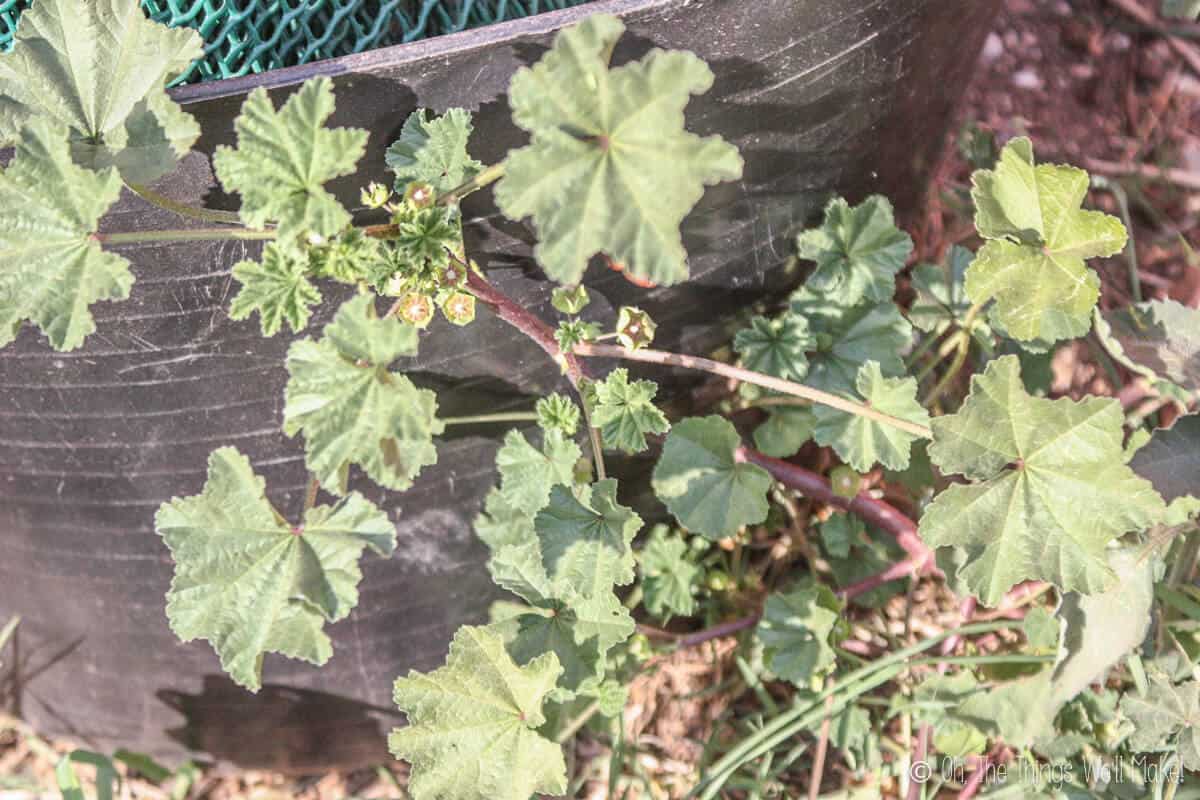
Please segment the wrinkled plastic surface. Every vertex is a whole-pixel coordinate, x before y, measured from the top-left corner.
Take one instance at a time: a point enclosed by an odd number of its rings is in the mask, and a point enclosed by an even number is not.
[[[455,430],[440,446],[441,464],[424,472],[414,490],[385,497],[362,485],[398,522],[400,546],[392,559],[365,558],[361,604],[349,619],[331,627],[336,654],[324,669],[268,655],[264,690],[256,697],[230,686],[207,643],[178,644],[168,629],[162,602],[173,568],[151,525],[155,508],[171,496],[198,492],[210,450],[231,443],[246,452],[269,481],[272,498],[287,515],[299,512],[305,480],[300,445],[279,432],[287,337],[261,340],[255,320],[233,323],[225,313],[234,290],[228,268],[256,248],[234,242],[127,247],[138,279],[130,302],[99,307],[99,330],[78,353],[56,354],[29,328],[0,355],[0,621],[22,614],[15,650],[3,654],[3,690],[11,705],[47,734],[70,733],[99,750],[122,746],[171,759],[191,748],[248,766],[303,770],[384,759],[385,730],[398,721],[390,703],[390,683],[402,671],[440,665],[453,629],[484,618],[493,594],[470,523],[494,477],[491,465],[502,429]],[[685,225],[693,282],[648,292],[595,265],[587,276],[600,316],[634,301],[655,315],[666,346],[705,347],[724,336],[719,319],[782,287],[793,235],[818,213],[829,193],[886,193],[911,210],[923,188],[996,6],[990,2],[956,3],[952,14],[944,0],[886,0],[849,4],[834,0],[614,0],[585,7],[622,13],[632,31],[615,56],[618,63],[656,46],[693,49],[713,65],[716,87],[688,108],[691,129],[733,139],[747,159],[744,180],[710,189]],[[539,59],[555,29],[583,16],[583,8],[257,77],[187,87],[176,92],[204,122],[203,152],[228,139],[245,90],[261,84],[272,88],[277,102],[309,74],[333,75],[339,95],[335,123],[370,129],[368,165],[382,166],[382,153],[413,107],[467,106],[478,113],[473,149],[488,163],[522,140],[506,115],[505,88],[514,69]],[[531,397],[559,385],[560,377],[541,352],[483,311],[465,331],[436,323],[423,339],[417,379],[437,389],[446,415],[529,407]],[[471,248],[499,285],[548,315],[550,289],[528,257],[531,231],[496,214],[485,195],[467,201]],[[176,197],[235,207],[214,187],[207,157],[194,153],[160,188]],[[108,229],[177,225],[177,221],[127,198],[106,223]],[[378,171],[337,184],[346,202]],[[327,321],[337,303],[331,301],[312,329]]]

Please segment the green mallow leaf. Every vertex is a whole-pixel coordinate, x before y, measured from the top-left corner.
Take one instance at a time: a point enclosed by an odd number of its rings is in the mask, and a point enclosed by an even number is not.
[[[525,512],[511,504],[510,498],[501,493],[499,487],[494,487],[486,496],[483,510],[474,521],[475,532],[484,543],[494,552],[509,544],[515,544],[528,541],[533,537],[533,515]]]
[[[986,749],[987,735],[974,724],[956,718],[955,713],[966,700],[985,690],[970,671],[964,670],[953,675],[933,674],[915,688],[911,697],[907,699],[899,693],[893,696],[892,714],[904,711],[911,713],[914,724],[933,726],[933,743],[936,751],[951,758],[962,758],[968,755],[981,753]]]
[[[508,528],[509,535],[500,540],[494,538],[485,540],[493,550],[487,566],[495,584],[506,590],[521,597],[532,604],[538,605],[555,599],[555,593],[543,562],[540,544],[537,539],[532,519],[527,524],[521,523]],[[479,532],[482,539],[485,533]]]
[[[1197,20],[1200,16],[1200,0],[1163,0],[1162,5],[1162,12],[1164,16],[1192,20]]]
[[[390,146],[385,154],[386,166],[396,174],[395,187],[402,194],[410,183],[427,183],[440,195],[455,189],[470,180],[482,170],[483,165],[468,155],[467,144],[473,129],[472,112],[459,108],[451,108],[442,115],[429,118],[427,109],[419,109],[410,115],[403,126],[399,139]]]
[[[1132,370],[1152,379],[1168,380],[1191,392],[1200,392],[1200,311],[1183,305],[1173,300],[1140,303],[1128,308],[1102,312],[1097,317],[1096,331],[1111,355]]]
[[[905,470],[909,463],[911,444],[921,438],[888,424],[833,409],[823,405],[814,405],[813,411],[816,421],[814,436],[818,444],[831,447],[858,472],[868,472],[877,462],[892,470]],[[851,398],[863,401],[873,409],[927,427],[930,423],[929,415],[917,400],[917,381],[912,378],[884,378],[877,362],[869,361],[860,368],[857,379],[857,397]]]
[[[614,592],[614,586],[630,584],[634,577],[634,558],[630,543],[642,525],[638,516],[615,501],[616,481],[608,480],[580,489],[582,500],[565,485],[555,484],[546,507],[539,512],[529,530],[518,524],[505,543],[494,549],[488,565],[494,581],[532,604],[514,614],[517,629],[508,644],[510,653],[521,663],[547,650],[556,654],[564,670],[553,699],[566,702],[578,693],[595,690],[604,675],[604,657],[610,648],[634,633],[634,621]]]
[[[844,588],[876,575],[903,558],[905,554],[896,543],[894,537],[867,526],[855,516],[839,512],[820,525],[821,538],[836,588]],[[864,608],[881,608],[893,597],[903,593],[910,579],[903,576],[855,596],[849,603]],[[849,549],[845,556],[839,555],[844,547]]]
[[[562,748],[536,731],[545,721],[543,705],[563,670],[553,653],[545,653],[519,668],[506,650],[502,636],[486,627],[461,627],[452,641],[445,666],[426,675],[415,671],[395,682],[394,697],[397,706],[408,715],[408,727],[393,730],[388,740],[392,754],[413,764],[408,788],[415,800],[527,800],[535,794],[562,795],[568,786]]]
[[[912,284],[917,294],[910,307],[908,317],[913,326],[922,331],[937,335],[943,333],[956,324],[961,325],[967,316],[972,303],[965,293],[965,274],[975,255],[967,248],[956,245],[951,247],[944,264],[918,264],[912,271]],[[977,317],[973,324],[974,330],[984,334],[988,332],[986,322]]]
[[[506,435],[503,445],[497,454],[496,464],[501,476],[500,493],[508,506],[532,517],[545,507],[555,485],[573,486],[574,466],[583,454],[577,444],[556,431],[545,432],[542,449],[535,448],[519,431],[511,430]]]
[[[812,408],[804,406],[776,406],[770,408],[768,419],[754,430],[754,439],[756,448],[766,455],[779,458],[787,458],[797,453],[805,443],[811,439],[816,422]]]
[[[592,424],[600,429],[604,444],[608,447],[630,453],[643,452],[647,447],[646,434],[664,434],[670,427],[667,418],[653,403],[658,387],[654,382],[642,380],[629,381],[627,369],[617,367],[603,380],[594,385],[595,406],[592,410]]]
[[[893,695],[889,715],[904,712],[911,713],[914,724],[939,726],[954,718],[954,713],[966,699],[984,690],[975,676],[970,670],[963,670],[953,674],[931,674],[915,687],[910,699],[899,693]]]
[[[159,508],[155,526],[175,561],[175,575],[167,596],[167,615],[172,629],[181,640],[207,639],[218,654],[223,668],[237,684],[256,692],[260,687],[263,656],[269,651],[321,665],[333,654],[323,624],[344,619],[358,602],[359,560],[365,547],[389,557],[395,548],[395,530],[385,513],[354,492],[334,506],[318,506],[307,511],[301,525],[292,528],[265,498],[265,481],[255,474],[248,459],[229,446],[214,451],[209,458],[207,481],[200,495],[174,499]]]
[[[741,356],[742,364],[748,369],[787,380],[798,381],[803,379],[808,371],[808,361],[805,352],[816,348],[816,339],[810,334],[807,319],[792,313],[786,313],[774,319],[757,316],[752,319],[748,327],[738,332],[734,341],[734,347]]]
[[[644,606],[651,614],[662,620],[669,620],[673,615],[690,616],[697,610],[696,595],[704,569],[689,558],[690,549],[685,539],[664,525],[656,525],[638,555]]]
[[[1055,165],[1035,165],[1032,143],[1026,138],[1016,138],[1006,145],[995,169],[974,172],[972,196],[976,205],[976,228],[987,241],[966,274],[966,292],[975,304],[996,299],[995,317],[1010,335],[1019,340],[1040,339],[1050,341],[1081,336],[1089,329],[1092,310],[1099,296],[1100,278],[1086,266],[1085,259],[1115,255],[1124,248],[1128,234],[1119,220],[1107,214],[1079,209],[1090,186],[1087,172],[1072,167]]]
[[[849,557],[853,547],[862,543],[865,527],[861,520],[847,513],[833,513],[828,519],[819,525],[819,533],[822,546],[830,558],[837,559],[845,559]]]
[[[741,462],[734,456],[740,441],[737,432],[730,422],[718,415],[701,418],[689,418],[675,425],[666,439],[659,461],[654,470],[652,483],[654,491],[680,523],[689,530],[715,540],[734,535],[742,526],[763,522],[768,514],[767,492],[772,482],[770,476],[758,466]]]
[[[573,437],[578,428],[581,417],[580,407],[571,399],[558,393],[553,393],[538,400],[535,407],[539,426],[546,432],[556,430],[564,437]]]
[[[1171,428],[1155,430],[1149,441],[1134,453],[1130,461],[1130,466],[1136,474],[1150,481],[1166,502],[1171,503],[1183,497],[1200,496],[1200,415],[1194,414],[1177,419]]]
[[[791,312],[807,319],[812,334],[817,342],[816,350],[809,355],[810,368],[805,383],[816,388],[833,392],[855,391],[859,369],[869,361],[877,362],[883,375],[894,378],[906,373],[902,354],[912,342],[912,326],[900,313],[898,307],[891,302],[874,305],[844,306],[834,295],[820,296],[805,287],[794,293],[791,299]]]
[[[616,501],[617,482],[611,478],[594,483],[584,503],[566,485],[553,486],[548,503],[535,517],[535,531],[539,541],[544,566],[550,579],[565,581],[585,594],[595,595],[614,586],[633,582],[635,561],[631,546],[633,539],[642,526],[642,518]]]
[[[1051,698],[1051,673],[1045,670],[1034,676],[997,685],[988,690],[977,693],[964,700],[955,713],[955,717],[991,735],[1000,737],[1008,745],[1019,748],[1027,747],[1052,735],[1054,730],[1053,721],[1059,707],[1053,704]]]
[[[436,414],[436,398],[431,391],[416,388],[408,378],[387,368],[397,358],[416,354],[417,334],[414,328],[394,318],[376,319],[373,295],[362,295],[344,304],[319,341],[305,338],[292,344],[286,362],[290,376],[285,393],[284,432],[291,436],[304,432],[307,465],[328,492],[345,493],[350,465],[357,464],[379,485],[399,491],[408,488],[422,467],[436,463],[437,453],[432,439],[444,429]]]
[[[1093,397],[1077,402],[1064,398],[1053,401],[1028,395],[1022,385],[1018,358],[1008,355],[992,361],[984,372],[972,378],[971,392],[958,413],[933,419],[934,442],[929,449],[931,460],[945,474],[962,474],[973,483],[952,485],[936,497],[921,519],[920,530],[924,542],[935,547],[963,547],[969,562],[958,572],[973,594],[989,605],[995,605],[1010,586],[1027,579],[1044,579],[1065,590],[1093,593],[1109,588],[1115,577],[1105,560],[1106,544],[1127,531],[1148,528],[1164,511],[1164,503],[1149,482],[1138,477],[1123,461],[1123,412],[1117,400]]]
[[[767,599],[762,619],[757,626],[757,634],[763,645],[766,664],[776,675],[801,687],[807,687],[813,679],[829,669],[836,663],[835,640],[839,634],[839,624],[843,607],[841,602],[827,586],[806,581],[788,591],[773,593]]]
[[[526,664],[546,652],[554,655],[563,668],[562,674],[549,698],[558,703],[569,702],[580,694],[596,691],[604,677],[605,654],[611,645],[603,645],[593,632],[583,630],[595,620],[594,604],[585,604],[582,612],[562,602],[550,599],[529,607],[519,607],[514,613],[515,631],[505,640],[508,652],[518,664]],[[615,619],[623,621],[622,638],[633,633],[634,622],[610,589],[608,593]]]
[[[392,269],[391,258],[393,254],[390,240],[385,244],[383,240],[365,235],[359,228],[349,228],[337,236],[319,245],[307,247],[307,258],[309,267],[314,275],[353,285],[363,282],[374,282],[379,273]]]
[[[69,127],[70,150],[77,164],[99,172],[115,166],[126,181],[148,183],[173,169],[177,159],[189,151],[201,132],[198,123],[166,95],[165,84],[202,56],[202,37],[187,28],[170,28],[147,19],[138,0],[40,0],[22,15],[11,52],[0,55],[0,147],[20,140],[22,127],[39,118]]]
[[[1059,706],[1073,699],[1093,683],[1103,683],[1109,669],[1123,659],[1126,654],[1140,646],[1150,627],[1157,560],[1144,556],[1139,546],[1108,550],[1107,560],[1118,580],[1106,591],[1090,595],[1066,593],[1056,615],[1065,622],[1063,648],[1052,676],[1052,702]]]
[[[1176,686],[1168,676],[1154,671],[1151,675],[1150,690],[1145,697],[1129,691],[1121,700],[1120,707],[1122,714],[1133,722],[1134,730],[1128,741],[1131,748],[1138,752],[1177,751],[1185,769],[1200,770],[1200,682],[1191,679]]]
[[[705,186],[741,177],[742,161],[735,148],[718,137],[701,138],[684,130],[684,109],[691,95],[708,91],[714,76],[702,60],[690,52],[654,50],[637,62],[610,69],[609,60],[625,26],[613,15],[595,15],[557,35],[553,48],[533,68],[523,68],[514,76],[509,93],[515,123],[532,135],[531,145],[508,154],[505,176],[495,189],[498,206],[509,219],[532,217],[538,233],[537,260],[550,277],[563,284],[578,283],[592,255],[603,252],[635,276],[662,285],[676,284],[688,278],[687,258],[679,228],[685,216],[700,199]]]
[[[96,327],[89,306],[96,301],[126,299],[134,280],[125,258],[103,251],[93,237],[100,218],[119,197],[122,181],[113,169],[98,174],[76,166],[69,155],[64,126],[40,119],[26,127],[16,148],[13,162],[0,172],[0,268],[0,346],[12,341],[23,319],[38,324],[56,351],[75,350]]]
[[[243,260],[233,267],[232,276],[242,284],[241,290],[232,302],[229,314],[233,320],[244,320],[256,311],[259,315],[263,336],[272,336],[281,330],[285,322],[295,333],[304,329],[311,314],[311,307],[321,302],[321,293],[307,277],[308,260],[298,253],[290,251],[274,243],[269,243],[264,249],[261,261]]]
[[[364,130],[349,128],[327,129],[323,124],[334,111],[335,99],[331,80],[322,77],[308,81],[277,111],[264,87],[251,91],[236,122],[237,148],[218,146],[213,158],[214,168],[225,190],[241,194],[242,204],[239,213],[246,226],[259,229],[276,222],[280,239],[286,241],[304,234],[326,238],[334,236],[349,224],[352,217],[323,186],[328,180],[353,173],[365,149],[368,135]]]
[[[1040,667],[1033,676],[985,689],[968,673],[930,678],[914,692],[914,704],[922,709],[914,714],[920,721],[942,727],[953,723],[969,725],[1003,738],[1007,744],[1018,747],[1036,745],[1041,753],[1062,745],[1052,723],[1062,708],[1077,696],[1085,700],[1097,697],[1085,689],[1097,682],[1103,683],[1109,669],[1140,644],[1148,629],[1156,565],[1132,547],[1108,550],[1108,562],[1119,579],[1108,591],[1092,595],[1066,594],[1056,616],[1034,608],[1025,619],[1026,653],[1058,656],[1052,668]]]
[[[816,262],[816,268],[805,283],[809,289],[820,294],[837,292],[839,301],[851,306],[863,301],[874,303],[891,302],[895,289],[895,276],[904,266],[913,249],[912,239],[895,226],[892,206],[886,198],[875,194],[853,208],[842,198],[833,198],[826,207],[823,227],[800,233],[797,240],[800,257]]]

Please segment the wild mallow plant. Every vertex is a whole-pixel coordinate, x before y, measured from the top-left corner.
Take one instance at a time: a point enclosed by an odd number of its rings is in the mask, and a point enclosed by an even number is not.
[[[270,503],[252,462],[231,446],[213,451],[202,492],[163,504],[155,524],[176,565],[165,613],[181,640],[207,639],[233,681],[256,692],[267,652],[324,664],[333,653],[325,628],[353,612],[364,550],[389,558],[397,545],[392,520],[349,485],[352,472],[399,493],[438,458],[437,438],[454,420],[440,417],[436,397],[404,374],[433,316],[469,326],[481,305],[540,346],[570,380],[576,395],[551,394],[522,416],[538,428],[508,431],[495,461],[500,477],[476,523],[494,582],[513,595],[486,625],[461,627],[442,668],[397,679],[394,699],[409,721],[390,735],[391,752],[412,764],[410,791],[417,800],[522,800],[569,789],[563,747],[588,721],[617,715],[648,648],[631,611],[656,619],[728,613],[721,594],[748,587],[762,610],[687,641],[753,628],[758,675],[799,688],[789,708],[767,707],[754,729],[702,767],[693,795],[713,798],[738,774],[766,775],[779,748],[836,715],[846,751],[864,752],[896,718],[933,736],[906,758],[1003,752],[1043,764],[1144,753],[1163,770],[1156,790],[1173,792],[1182,769],[1200,769],[1200,684],[1196,679],[1196,488],[1200,419],[1190,415],[1153,434],[1111,397],[1051,398],[1036,369],[1060,343],[1091,335],[1180,409],[1191,408],[1200,385],[1200,312],[1166,301],[1098,312],[1101,278],[1088,261],[1121,253],[1128,236],[1119,219],[1084,208],[1090,176],[1072,167],[1038,163],[1029,139],[1014,139],[972,182],[979,251],[954,247],[943,264],[915,265],[901,305],[896,285],[914,250],[884,197],[829,201],[822,226],[798,234],[796,256],[813,268],[779,313],[748,319],[734,341],[738,364],[652,349],[656,323],[637,307],[622,307],[612,330],[583,319],[585,267],[599,254],[635,282],[672,286],[689,278],[680,224],[710,185],[739,179],[743,161],[731,143],[685,130],[684,107],[713,84],[713,72],[693,53],[656,50],[619,67],[609,63],[623,23],[599,14],[563,31],[538,63],[515,73],[509,93],[513,119],[530,141],[491,166],[470,156],[471,113],[415,111],[380,165],[360,166],[368,132],[327,126],[336,98],[329,79],[308,80],[278,108],[261,88],[250,93],[236,122],[236,145],[217,148],[212,164],[223,188],[242,200],[236,214],[179,204],[150,189],[195,145],[201,127],[163,88],[202,51],[198,34],[148,22],[136,0],[39,0],[23,17],[12,52],[0,56],[0,143],[16,149],[0,176],[0,338],[7,345],[28,322],[59,352],[79,348],[96,329],[92,306],[129,298],[135,279],[121,248],[134,243],[224,239],[264,241],[260,256],[236,264],[231,319],[257,318],[264,336],[303,331],[332,283],[358,288],[326,327],[290,344],[282,430],[302,441],[311,483],[302,519],[287,519]],[[933,573],[973,607],[1013,608],[1015,594],[1053,591],[1058,605],[960,627],[866,659],[846,648],[851,605],[894,593],[898,579]],[[494,286],[463,246],[461,200],[492,185],[502,214],[532,224],[560,320],[545,321]],[[596,357],[707,371],[741,387],[710,415],[672,420],[656,403],[659,387],[620,368],[598,374]],[[715,542],[738,549],[754,527],[778,523],[803,495],[815,511],[792,522],[813,532],[806,571],[736,572]],[[658,453],[650,485],[674,523],[652,527],[620,500],[604,454]],[[212,227],[101,232],[99,222],[124,191]],[[366,173],[361,205],[387,214],[387,222],[363,226],[325,187],[332,178]],[[883,475],[922,498],[907,514],[863,487]],[[1015,649],[980,655],[974,638],[1013,628]],[[877,747],[858,761],[881,780],[901,772]],[[839,459],[828,477],[803,466],[801,447]],[[757,414],[752,447],[730,417]],[[1025,796],[1059,796],[1060,782],[1029,784]],[[886,687],[891,704],[859,702]]]

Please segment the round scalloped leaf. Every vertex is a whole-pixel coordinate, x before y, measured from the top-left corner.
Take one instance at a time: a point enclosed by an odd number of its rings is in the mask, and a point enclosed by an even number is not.
[[[177,159],[188,152],[200,134],[199,124],[167,95],[164,85],[202,56],[202,40],[194,30],[167,27],[147,19],[138,0],[40,0],[21,16],[11,52],[0,55],[0,146],[18,141],[24,126],[34,119],[54,120],[70,128],[71,153],[78,164],[97,171],[116,166],[125,180],[147,184],[173,169]]]
[[[429,118],[427,109],[422,108],[412,113],[405,122],[400,136],[385,152],[385,164],[396,174],[395,189],[402,194],[411,183],[428,183],[439,195],[449,192],[467,182],[480,172],[484,165],[469,156],[467,146],[473,127],[471,112],[460,108],[450,108],[442,115]]]
[[[257,230],[277,222],[279,239],[286,242],[306,233],[328,238],[336,235],[351,222],[351,217],[334,196],[322,187],[331,179],[353,173],[365,149],[368,135],[364,130],[349,128],[328,129],[323,125],[335,109],[333,83],[325,77],[307,80],[277,112],[266,89],[259,86],[249,94],[235,123],[238,147],[218,146],[212,162],[225,191],[240,193],[243,202],[238,212],[246,225]]]
[[[650,381],[641,380],[629,381],[627,369],[617,368],[603,380],[594,385],[595,406],[592,410],[592,424],[600,429],[603,442],[607,447],[630,453],[643,452],[647,447],[646,434],[664,434],[670,426],[666,416],[653,403],[658,386]]]
[[[416,354],[417,332],[410,326],[394,318],[375,318],[373,295],[362,295],[344,304],[319,341],[304,338],[292,344],[287,359],[289,378],[285,393],[284,430],[289,437],[304,432],[307,465],[328,492],[345,494],[350,465],[357,464],[379,485],[396,490],[408,489],[423,466],[436,463],[437,451],[432,439],[444,428],[436,416],[436,398],[432,391],[417,388],[405,375],[387,369],[398,357]]]
[[[279,332],[285,323],[296,333],[304,329],[311,314],[311,307],[322,300],[320,292],[307,277],[308,261],[300,254],[288,251],[272,242],[265,247],[260,261],[244,260],[233,266],[232,275],[242,286],[231,304],[229,315],[232,320],[243,320],[257,311],[263,336],[272,336]]]
[[[697,608],[696,595],[704,570],[689,557],[689,545],[681,535],[673,532],[665,525],[656,525],[638,554],[638,560],[645,607],[651,614],[660,619],[669,619],[671,615],[691,616]]]
[[[1120,704],[1121,713],[1134,724],[1128,745],[1137,752],[1177,750],[1186,770],[1200,770],[1200,681],[1189,680],[1178,685],[1173,684],[1169,677],[1157,673],[1152,675],[1150,691],[1143,697],[1134,692],[1127,692]]]
[[[772,483],[770,476],[758,466],[739,462],[734,455],[740,441],[732,424],[718,415],[701,418],[689,418],[675,425],[667,437],[659,461],[654,470],[652,484],[655,492],[684,528],[715,540],[734,535],[743,526],[763,522],[768,514],[766,495]]]
[[[742,364],[748,369],[787,380],[798,381],[803,379],[808,371],[808,360],[805,353],[816,345],[816,339],[810,334],[807,320],[798,314],[786,313],[774,319],[757,316],[751,319],[749,326],[735,335],[734,346],[741,357]]]
[[[714,75],[703,61],[690,52],[653,50],[639,61],[613,68],[608,63],[625,26],[613,15],[595,15],[559,33],[551,50],[533,68],[523,68],[513,77],[509,95],[515,123],[532,135],[531,145],[508,153],[505,175],[494,192],[499,208],[512,220],[532,217],[538,233],[537,260],[551,278],[563,284],[578,284],[592,255],[603,252],[635,276],[662,285],[672,285],[688,278],[687,257],[680,232],[681,222],[703,195],[705,186],[741,177],[743,162],[735,147],[716,136],[703,138],[685,131],[684,109],[692,95],[708,91]]]
[[[408,727],[395,729],[388,739],[392,754],[413,764],[408,788],[415,800],[527,800],[535,794],[562,795],[568,787],[562,747],[536,732],[545,720],[543,705],[563,671],[554,653],[546,653],[519,667],[506,650],[502,636],[485,627],[464,626],[455,635],[444,667],[426,674],[414,671],[394,683],[394,701],[408,716]]]
[[[773,593],[767,599],[762,618],[757,628],[757,634],[764,646],[764,655],[768,667],[781,678],[806,689],[813,678],[836,664],[836,656],[831,639],[835,634],[844,606],[828,586],[805,581],[790,591]]]
[[[1105,590],[1115,578],[1105,558],[1107,543],[1126,532],[1144,529],[1161,517],[1166,505],[1148,481],[1137,476],[1125,463],[1122,407],[1113,399],[1091,397],[1078,402],[1063,397],[1054,401],[1030,396],[1022,385],[1018,358],[1009,355],[992,361],[983,374],[973,376],[970,393],[958,413],[933,419],[934,443],[928,448],[931,459],[944,474],[962,474],[973,482],[950,486],[935,498],[920,521],[920,534],[931,547],[964,547],[967,562],[957,573],[984,604],[994,606],[1011,586],[1024,580],[1046,580],[1065,590],[1092,593]]]
[[[173,631],[185,642],[201,637],[211,642],[230,678],[254,692],[260,688],[263,655],[269,651],[323,665],[333,653],[323,625],[345,618],[358,601],[359,559],[365,547],[389,557],[395,548],[395,530],[387,515],[355,492],[334,506],[318,506],[307,511],[302,525],[294,528],[287,524],[265,497],[265,481],[255,474],[248,459],[232,447],[214,450],[209,459],[207,480],[201,495],[174,499],[159,508],[155,526],[175,560],[175,573],[167,598],[167,614]]]
[[[1135,452],[1129,462],[1133,472],[1150,481],[1168,504],[1185,496],[1200,496],[1200,415],[1194,414],[1177,419],[1171,428],[1155,430],[1149,441]]]
[[[812,409],[816,420],[813,435],[819,445],[833,447],[838,454],[858,472],[868,472],[878,463],[894,471],[908,468],[911,447],[920,437],[886,424],[861,416],[850,414],[822,405],[814,405]],[[873,409],[924,426],[931,424],[928,413],[917,400],[917,381],[912,378],[887,378],[883,376],[877,362],[869,361],[860,368],[857,378],[857,398]]]
[[[895,290],[895,275],[903,268],[913,248],[912,239],[895,226],[892,206],[886,198],[874,194],[853,208],[844,198],[833,198],[826,207],[823,227],[800,233],[797,242],[800,257],[816,262],[816,268],[805,283],[808,288],[822,294],[836,292],[840,302],[851,306],[863,301],[878,303],[891,301]]]
[[[974,172],[972,196],[976,205],[976,228],[988,240],[967,271],[965,291],[975,304],[996,299],[995,317],[1015,339],[1053,341],[1081,336],[1087,332],[1099,293],[1100,278],[1086,266],[1085,259],[1115,255],[1125,247],[1128,236],[1121,222],[1108,214],[1080,209],[1089,188],[1089,175],[1081,169],[1057,165],[1035,165],[1032,144],[1027,138],[1017,138],[1007,144],[995,169]]]
[[[855,388],[859,369],[869,361],[877,361],[884,376],[894,377],[906,374],[902,354],[912,342],[912,327],[893,302],[847,306],[833,295],[818,295],[805,287],[792,294],[791,313],[800,315],[808,321],[811,334],[817,341],[817,349],[809,354],[809,369],[805,384],[830,392],[852,392]]]
[[[1132,370],[1152,379],[1168,380],[1192,392],[1200,392],[1200,311],[1183,305],[1173,300],[1143,302],[1128,308],[1101,312],[1096,321],[1096,330],[1101,340],[1112,355]]]
[[[24,129],[12,163],[0,173],[0,267],[0,346],[10,342],[24,319],[39,325],[53,348],[60,351],[76,349],[96,329],[89,305],[100,300],[126,300],[134,280],[125,258],[103,251],[93,237],[100,218],[119,197],[122,182],[114,169],[98,173],[75,166],[68,152],[65,126],[38,119]]]

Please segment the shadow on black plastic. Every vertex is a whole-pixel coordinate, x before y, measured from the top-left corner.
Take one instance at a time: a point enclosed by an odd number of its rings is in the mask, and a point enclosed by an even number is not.
[[[165,733],[189,751],[204,753],[219,761],[229,762],[243,768],[271,770],[289,773],[304,773],[375,764],[388,759],[386,744],[388,730],[403,722],[404,716],[394,709],[380,708],[323,692],[267,684],[256,694],[251,694],[222,675],[206,675],[201,693],[189,694],[164,689],[156,693],[157,698],[184,717],[184,724]]]

